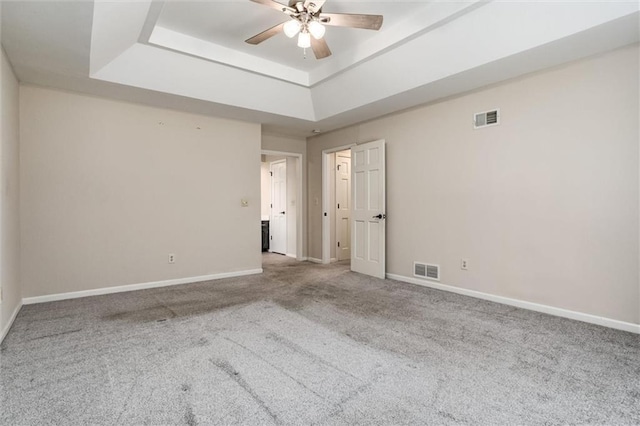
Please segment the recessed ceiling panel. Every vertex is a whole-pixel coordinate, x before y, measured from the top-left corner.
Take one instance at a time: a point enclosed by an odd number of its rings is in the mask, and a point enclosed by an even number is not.
[[[378,31],[327,26],[325,39],[334,55],[321,60],[316,60],[310,48],[305,52],[296,45],[296,38],[289,39],[284,34],[280,34],[257,45],[246,44],[245,40],[271,27],[289,19],[285,14],[271,8],[246,0],[233,0],[231,1],[196,2],[166,2],[156,24],[160,27],[258,58],[275,62],[284,66],[307,72],[333,61],[343,63],[351,57],[356,58],[357,49],[365,43],[378,42],[382,48],[386,47],[385,39],[390,33],[390,29],[415,15],[416,11],[424,9],[428,2],[382,1],[337,1],[327,0],[322,11],[333,13],[350,13],[384,15],[383,27]],[[225,58],[220,58],[219,62],[225,62]]]

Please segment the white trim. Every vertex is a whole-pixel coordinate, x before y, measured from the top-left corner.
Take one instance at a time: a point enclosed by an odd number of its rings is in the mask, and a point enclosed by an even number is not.
[[[393,274],[386,274],[387,278],[399,281],[431,288],[455,293],[476,298],[539,312],[589,323],[633,333],[640,334],[640,324],[636,324],[598,316],[540,304],[481,292],[424,280]]]
[[[176,279],[143,283],[101,288],[81,291],[62,293],[33,297],[23,298],[22,303],[26,305],[56,301],[86,297],[146,289],[194,283],[198,282],[251,275],[262,273],[263,269],[256,269],[207,275]]]
[[[330,261],[330,263],[334,263],[338,261],[338,259],[336,258],[331,258]]]
[[[308,257],[307,259],[309,262],[321,264],[323,263],[322,259],[315,258],[311,257]]]
[[[297,258],[296,254],[293,254],[287,253],[286,256],[292,258],[297,259]]]
[[[328,159],[328,155],[349,149],[357,145],[354,143],[350,144],[323,150],[322,153],[322,233],[322,263],[328,264],[331,261],[330,256],[330,245],[331,241],[330,230],[330,222],[332,215],[331,207],[329,205],[329,180],[330,182],[329,173],[335,172],[332,170],[328,170],[329,164]],[[323,215],[327,212],[327,216]]]
[[[23,301],[21,300],[16,307],[10,318],[8,322],[4,328],[1,332],[0,337],[0,344],[1,344],[11,328],[20,310],[23,305]]]

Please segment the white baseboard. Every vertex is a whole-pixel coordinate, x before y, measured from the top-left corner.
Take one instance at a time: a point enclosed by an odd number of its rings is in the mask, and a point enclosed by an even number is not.
[[[293,258],[297,258],[297,256],[298,255],[294,254],[287,253],[286,256],[289,257]]]
[[[1,344],[8,333],[16,318],[24,302],[20,301],[14,310],[8,322],[5,326],[1,331],[0,336],[0,344]]]
[[[263,269],[257,269],[216,274],[176,279],[152,282],[111,287],[55,294],[33,297],[23,298],[22,303],[26,305],[56,301],[85,297],[147,289],[192,283],[227,278],[237,277],[262,273]]]
[[[307,260],[313,263],[317,263],[322,264],[322,259],[315,258],[311,257],[308,257]]]
[[[387,278],[399,281],[422,286],[464,295],[503,304],[562,317],[594,324],[624,331],[640,334],[640,324],[636,324],[569,310],[510,298],[452,286],[425,280],[393,274],[386,274]]]

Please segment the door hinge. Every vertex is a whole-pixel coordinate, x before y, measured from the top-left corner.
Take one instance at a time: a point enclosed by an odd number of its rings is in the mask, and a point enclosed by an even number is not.
[[[340,171],[340,165],[338,165],[337,168],[338,171]]]
[[[271,241],[273,238],[271,235],[270,237]]]
[[[339,243],[338,241],[337,246],[340,247],[340,242]]]
[[[340,209],[340,205],[338,202],[337,207],[339,209]]]
[[[273,204],[270,204],[270,207],[273,208]]]
[[[270,172],[270,176],[273,176],[273,172]]]

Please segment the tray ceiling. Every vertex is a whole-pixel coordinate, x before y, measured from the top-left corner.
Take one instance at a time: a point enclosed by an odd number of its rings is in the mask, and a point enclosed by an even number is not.
[[[268,131],[306,136],[315,128],[329,130],[428,102],[638,41],[638,2],[549,2],[454,1],[420,2],[410,1],[326,1],[325,12],[383,14],[385,20],[380,32],[329,27],[325,36],[334,55],[317,61],[309,50],[305,59],[302,49],[282,34],[253,47],[243,40],[286,19],[285,14],[246,0],[213,1],[205,2],[140,0],[136,1],[90,1],[2,2],[2,42],[21,81],[177,109],[263,123]]]
[[[165,3],[155,25],[159,27],[192,37],[239,52],[272,61],[303,71],[311,71],[332,62],[352,58],[355,50],[364,43],[374,43],[385,44],[383,40],[393,34],[389,29],[409,20],[419,11],[427,7],[427,3],[411,2],[378,2],[328,1],[323,10],[327,12],[377,14],[384,15],[384,31],[379,32],[359,29],[328,27],[325,37],[334,55],[323,60],[317,60],[311,55],[304,56],[302,49],[296,47],[296,40],[287,38],[283,33],[257,46],[246,44],[244,40],[272,26],[288,20],[286,15],[262,5],[245,0],[229,2],[179,2]]]

